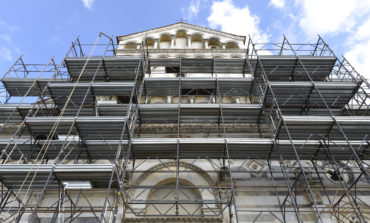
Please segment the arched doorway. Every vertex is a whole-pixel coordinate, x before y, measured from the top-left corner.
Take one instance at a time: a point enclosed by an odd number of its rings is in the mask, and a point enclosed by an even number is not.
[[[201,194],[198,189],[194,188],[194,185],[188,181],[183,179],[179,179],[179,186],[178,195],[179,205],[175,205],[177,189],[176,191],[176,179],[172,178],[163,181],[156,185],[156,188],[150,191],[146,200],[148,203],[146,207],[146,215],[177,215],[182,216],[195,215],[199,216],[203,215],[202,206],[202,198]],[[160,201],[164,203],[160,203],[155,204],[156,201]]]
[[[221,192],[215,188],[214,176],[211,177],[208,173],[197,166],[187,162],[179,162],[180,171],[184,171],[179,175],[178,205],[176,205],[176,161],[168,161],[149,167],[145,171],[132,182],[136,188],[130,192],[130,212],[135,215],[128,214],[126,220],[132,220],[139,217],[143,221],[150,222],[154,219],[165,217],[172,220],[169,222],[181,222],[185,219],[189,222],[210,222],[219,222],[222,218],[222,213],[223,209],[219,203],[219,197]]]

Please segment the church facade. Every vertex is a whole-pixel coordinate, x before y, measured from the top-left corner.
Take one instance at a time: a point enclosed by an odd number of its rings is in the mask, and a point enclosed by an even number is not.
[[[320,36],[316,42],[307,44],[292,43],[284,36],[281,43],[257,43],[251,38],[180,22],[174,24],[114,38],[101,33],[94,44],[83,44],[76,38],[61,64],[56,64],[53,59],[43,66],[27,64],[20,57],[1,79],[6,92],[5,103],[0,104],[0,145],[1,151],[0,180],[2,185],[0,213],[3,222],[365,222],[370,221],[369,135],[370,127],[368,83],[344,58],[339,59]]]

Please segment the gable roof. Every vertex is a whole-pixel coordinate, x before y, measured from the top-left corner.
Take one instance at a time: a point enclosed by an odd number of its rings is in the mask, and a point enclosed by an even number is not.
[[[178,22],[176,23],[175,23],[159,27],[150,29],[143,31],[137,32],[130,34],[118,36],[116,37],[117,41],[117,43],[121,40],[129,39],[130,38],[134,38],[140,35],[144,35],[150,33],[154,31],[158,31],[159,32],[168,30],[174,28],[181,28],[181,27],[190,29],[194,29],[200,31],[211,33],[215,35],[221,35],[226,36],[230,38],[235,38],[245,42],[246,38],[246,36],[232,34],[230,33],[212,29],[200,26],[187,23],[183,22]]]

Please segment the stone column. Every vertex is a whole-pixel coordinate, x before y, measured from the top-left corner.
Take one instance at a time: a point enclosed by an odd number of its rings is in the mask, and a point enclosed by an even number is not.
[[[155,39],[154,42],[154,46],[153,47],[154,49],[158,49],[159,43],[158,45],[159,40],[157,39]]]
[[[172,103],[172,96],[167,96],[167,103],[170,104]]]
[[[204,48],[207,49],[208,49],[208,39],[204,39]]]
[[[175,35],[171,35],[171,43],[170,48],[175,48]]]
[[[187,40],[188,48],[191,48],[191,35],[187,35]]]
[[[194,96],[191,96],[189,102],[190,104],[194,104]]]

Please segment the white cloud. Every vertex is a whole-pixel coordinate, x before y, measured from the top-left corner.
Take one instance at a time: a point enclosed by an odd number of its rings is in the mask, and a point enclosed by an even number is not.
[[[192,14],[197,15],[199,12],[200,0],[192,0],[190,6],[189,5],[189,10]]]
[[[370,48],[370,40],[366,40],[368,41],[361,42],[361,44],[355,44],[345,55],[345,56],[360,74],[362,74],[365,78],[369,79],[370,77],[370,62],[369,64],[370,58],[370,52],[369,54]]]
[[[365,40],[370,39],[370,15],[369,18],[360,25],[357,28],[356,32],[352,35],[351,34],[351,39],[354,41],[361,41]]]
[[[7,32],[12,33],[19,30],[21,29],[19,27],[7,24],[5,21],[1,20],[0,21],[0,30],[2,29],[6,31]]]
[[[2,33],[4,34],[0,34],[0,39],[5,40],[7,42],[11,42],[12,40],[10,34],[6,33]]]
[[[20,30],[20,28],[19,27],[7,24],[5,21],[1,20],[0,21],[0,40],[3,40],[7,42],[11,42],[12,41],[11,34],[15,32]]]
[[[14,47],[15,48],[16,48],[12,40],[12,34],[15,32],[20,30],[20,28],[18,26],[10,25],[4,21],[2,20],[0,20],[0,60],[8,61],[9,62],[13,60]]]
[[[228,32],[235,34],[248,36],[249,33],[255,42],[267,42],[269,37],[267,34],[261,31],[258,25],[259,23],[259,17],[252,14],[247,6],[243,8],[238,7],[233,4],[232,0],[225,0],[221,1],[216,1],[212,3],[210,16],[207,19],[211,28],[219,28],[223,31]]]
[[[307,35],[312,36],[318,34],[330,34],[335,35],[342,32],[350,32],[356,24],[359,18],[369,12],[370,8],[370,2],[361,0],[350,0],[352,1],[344,0],[296,0],[296,4],[299,6],[300,10],[301,18],[299,22],[300,27]]]
[[[283,0],[270,0],[270,3],[268,4],[275,6],[277,8],[283,8],[285,5],[285,1]]]
[[[85,8],[86,7],[88,9],[92,9],[92,6],[94,2],[94,0],[81,0]]]
[[[6,47],[2,46],[0,46],[0,58],[5,59],[3,60],[9,61],[9,62],[13,60],[13,56],[12,55],[11,50]]]
[[[191,0],[189,6],[186,7],[188,8],[182,8],[181,10],[183,15],[186,20],[192,20],[197,17],[202,6],[206,4],[209,1],[207,0]]]
[[[329,36],[342,39],[342,41],[336,43],[338,48],[342,48],[346,57],[359,73],[370,78],[370,0],[365,0],[295,0],[294,6],[298,13],[297,12],[292,20],[298,24],[297,28],[303,30],[306,37],[311,38],[319,34],[325,36]]]
[[[370,78],[370,22],[370,15],[369,18],[362,24],[358,27],[354,33],[355,34],[350,37],[349,41],[351,45],[349,51],[345,53],[345,57],[349,60],[356,69],[361,74],[367,78]]]

